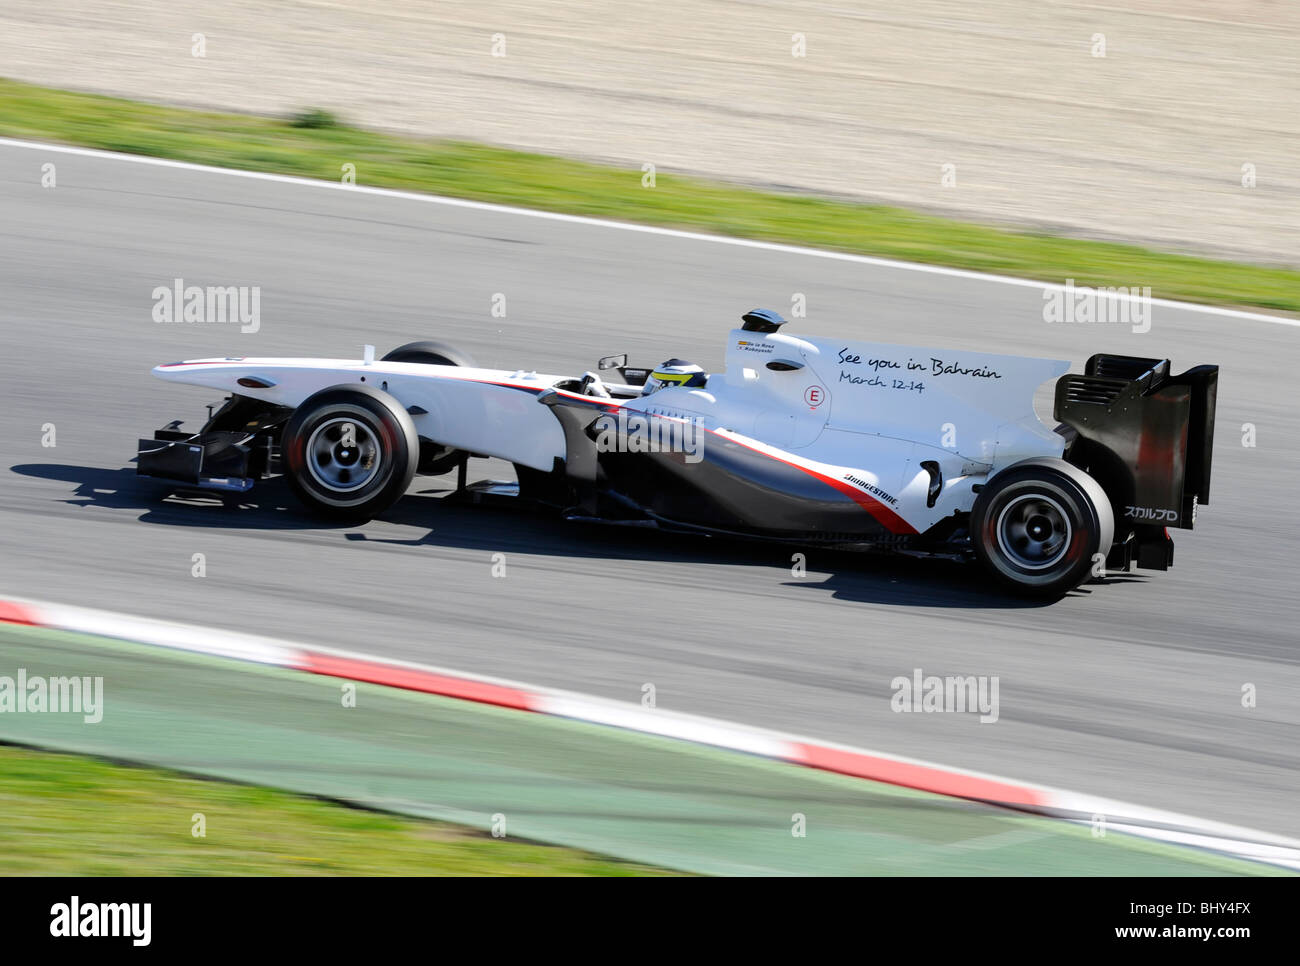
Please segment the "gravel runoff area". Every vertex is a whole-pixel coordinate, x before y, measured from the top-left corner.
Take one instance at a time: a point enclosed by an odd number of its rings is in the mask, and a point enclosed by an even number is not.
[[[543,4],[497,0],[290,0],[8,0],[0,9],[0,73],[28,82],[168,103],[277,114],[320,105],[359,125],[420,135],[464,139],[625,165],[639,191],[642,164],[730,181],[880,201],[971,219],[1259,262],[1300,266],[1300,127],[1300,5],[1285,3],[1245,4],[1228,0],[1159,0],[1106,4],[1021,0],[824,3],[751,0],[659,0],[652,4],[565,0]]]

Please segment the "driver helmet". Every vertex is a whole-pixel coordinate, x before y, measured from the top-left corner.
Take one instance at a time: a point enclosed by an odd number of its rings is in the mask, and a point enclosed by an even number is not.
[[[674,358],[666,361],[653,370],[643,387],[643,395],[648,395],[667,386],[676,386],[690,388],[699,388],[705,386],[708,376],[701,367],[682,360]]]

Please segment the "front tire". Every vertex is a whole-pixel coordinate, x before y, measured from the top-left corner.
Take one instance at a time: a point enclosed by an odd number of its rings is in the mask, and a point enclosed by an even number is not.
[[[323,389],[305,400],[295,411],[284,429],[281,445],[281,464],[292,491],[309,509],[331,517],[350,520],[367,520],[387,509],[404,494],[414,475],[420,445],[410,415],[391,395],[363,384],[349,384]]]
[[[381,361],[389,361],[475,368],[477,363],[468,354],[446,343],[433,340],[425,340],[406,344],[390,351]],[[419,443],[419,454],[417,470],[421,475],[441,475],[459,466],[468,456],[464,451],[441,445],[430,440],[420,438]]]
[[[1076,588],[1091,575],[1096,554],[1108,555],[1114,536],[1113,511],[1103,489],[1091,476],[1060,459],[1032,459],[1016,463],[996,475],[979,494],[972,509],[970,530],[975,553],[981,564],[1000,583],[1018,593],[1036,597],[1059,597]]]

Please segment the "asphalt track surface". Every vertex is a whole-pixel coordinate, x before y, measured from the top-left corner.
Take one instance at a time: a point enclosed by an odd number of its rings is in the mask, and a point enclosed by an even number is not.
[[[1046,325],[1038,288],[465,207],[0,145],[0,418],[5,448],[0,504],[0,591],[245,630],[635,701],[653,683],[658,704],[1296,835],[1300,786],[1297,547],[1296,327],[1156,305],[1149,334],[1116,325]],[[154,381],[147,370],[161,361],[224,355],[359,356],[364,341],[385,349],[421,337],[457,342],[483,365],[578,373],[611,351],[648,364],[676,355],[716,368],[740,312],[761,304],[788,313],[794,292],[806,294],[810,316],[789,325],[795,332],[1068,358],[1079,364],[1095,350],[1172,357],[1176,369],[1213,361],[1222,367],[1212,500],[1194,533],[1178,532],[1175,569],[1122,576],[1042,607],[995,593],[974,570],[947,563],[809,551],[807,576],[793,576],[787,548],[571,524],[527,513],[440,504],[450,480],[418,478],[409,496],[381,519],[363,526],[324,526],[301,511],[280,480],[257,488],[238,505],[178,500],[133,477],[134,440],[175,417],[196,426],[216,393]],[[914,670],[999,677],[1000,720],[982,725],[976,715],[892,713],[890,680]],[[152,290],[179,277],[189,284],[262,286],[262,328],[154,323]],[[57,188],[40,186],[43,163],[56,163]],[[507,295],[507,318],[491,317],[493,293]],[[1258,446],[1242,446],[1242,423],[1255,424]],[[192,576],[193,554],[205,554],[206,577]],[[53,423],[57,446],[42,447],[43,426]],[[1241,706],[1246,684],[1257,689],[1257,707]],[[493,577],[493,555],[505,554],[506,576]],[[483,464],[477,472],[508,476],[509,467]]]

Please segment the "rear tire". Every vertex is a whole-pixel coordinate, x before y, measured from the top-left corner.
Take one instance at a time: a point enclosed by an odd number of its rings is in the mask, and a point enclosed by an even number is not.
[[[1095,554],[1107,555],[1113,542],[1114,526],[1112,507],[1102,487],[1084,471],[1060,459],[1032,459],[1016,463],[994,476],[979,494],[972,509],[970,530],[977,559],[996,580],[1019,594],[1036,597],[1059,597],[1076,588],[1092,575]]]
[[[391,395],[364,384],[349,384],[323,389],[305,400],[295,411],[285,427],[281,444],[281,465],[292,491],[309,509],[331,517],[350,520],[367,520],[387,509],[404,494],[414,475],[419,443],[410,415]]]
[[[383,357],[382,361],[405,362],[474,368],[476,364],[472,357],[460,350],[443,342],[432,340],[425,340],[406,344],[391,351]],[[422,437],[419,441],[419,453],[417,471],[422,475],[441,475],[457,467],[467,456],[465,451],[443,446]]]

